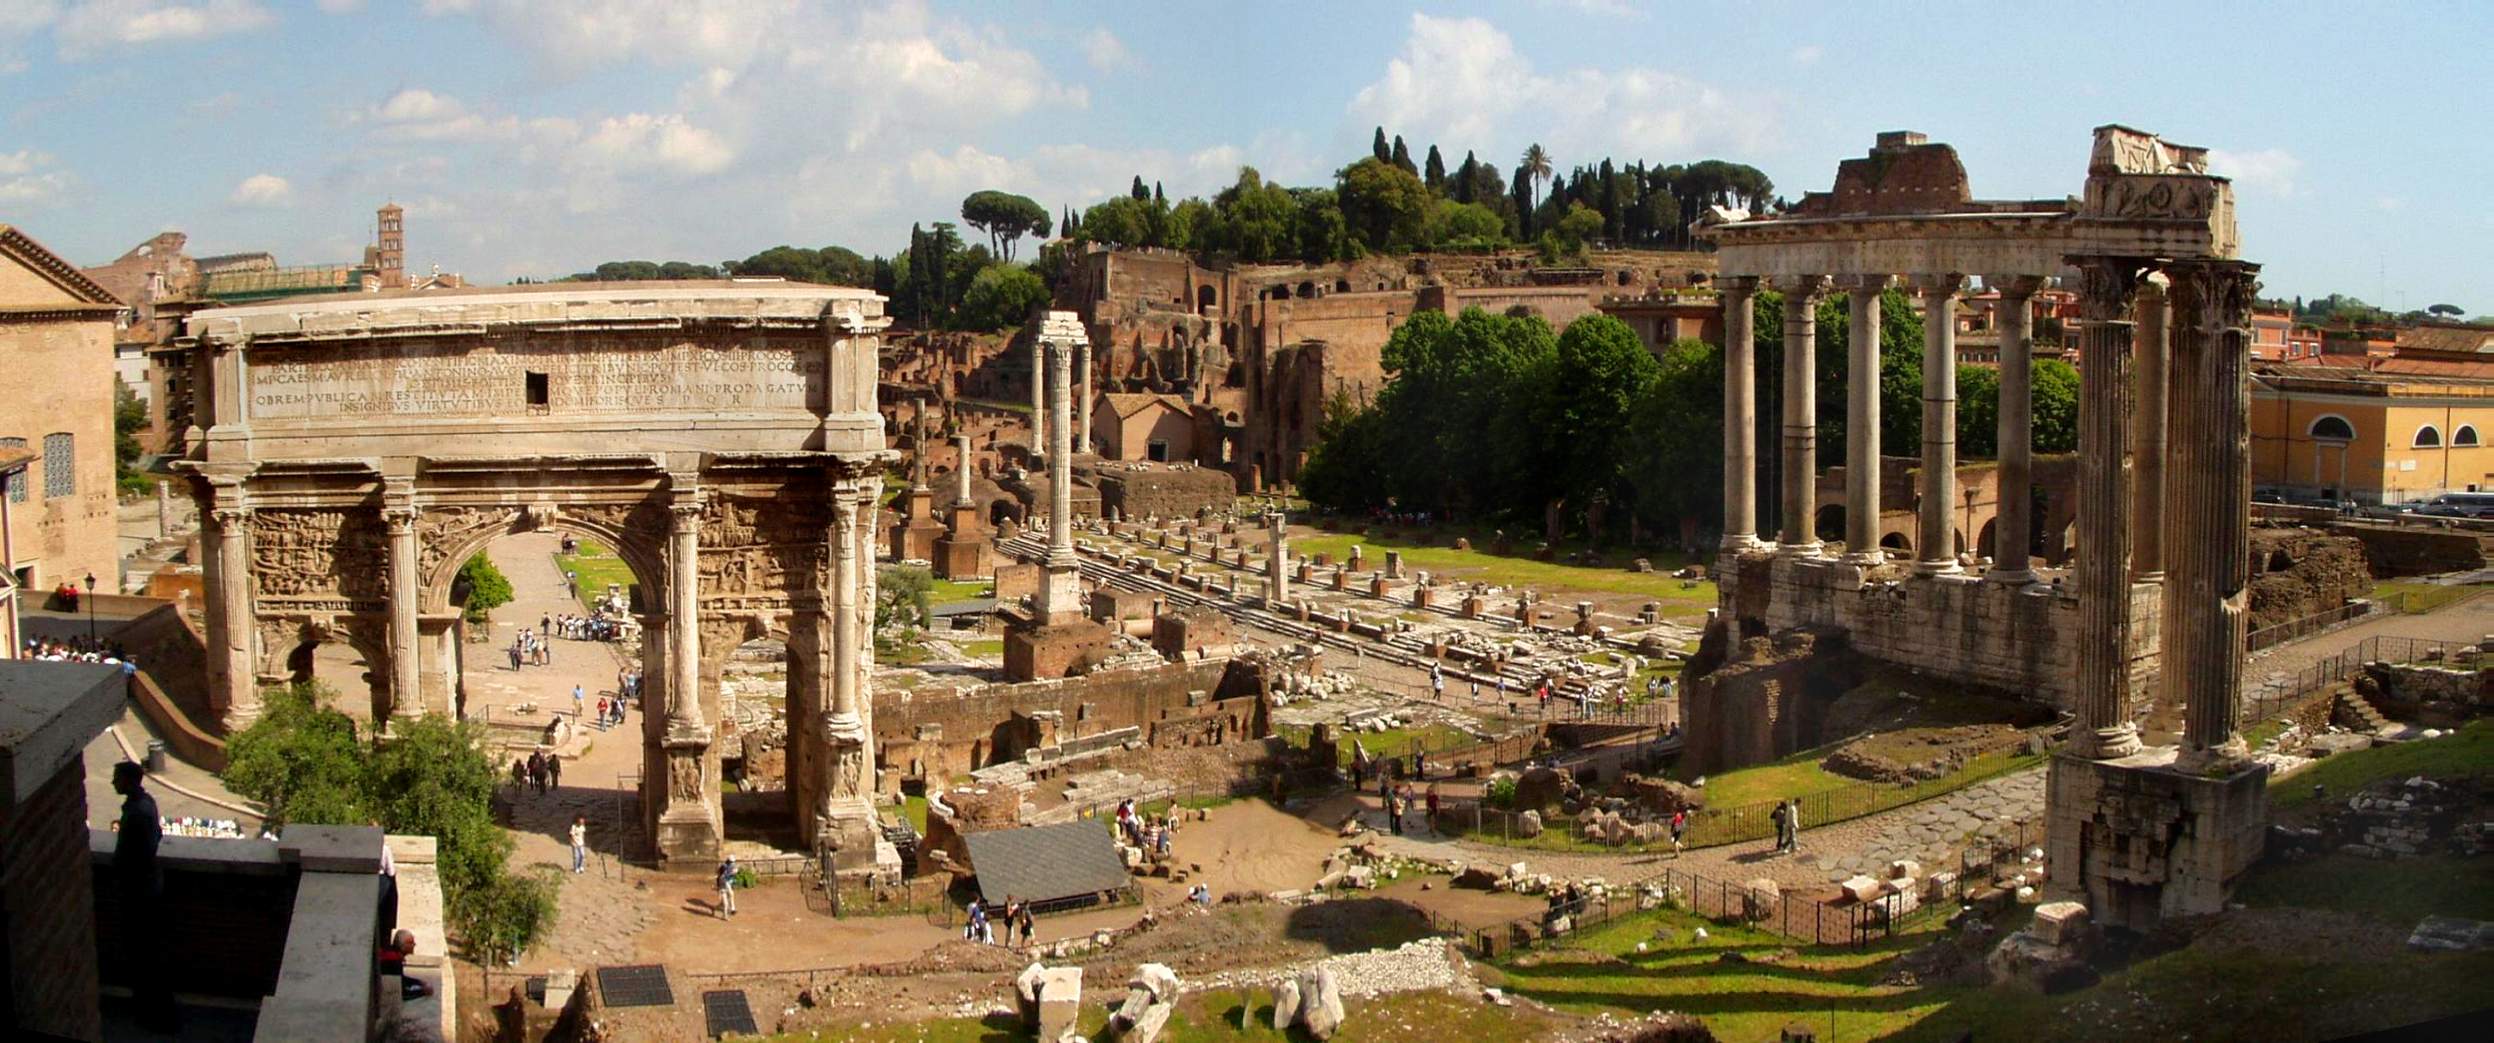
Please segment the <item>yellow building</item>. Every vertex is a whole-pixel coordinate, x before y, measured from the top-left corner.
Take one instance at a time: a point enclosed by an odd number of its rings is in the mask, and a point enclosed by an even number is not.
[[[89,574],[103,590],[119,592],[113,412],[115,401],[114,334],[122,304],[87,276],[14,227],[0,223],[0,454],[14,450],[33,454],[34,460],[6,483],[11,512],[8,561],[30,607],[66,582],[85,590]]]
[[[2427,499],[2444,492],[2494,490],[2494,361],[2399,356],[2360,366],[2257,364],[2251,386],[2251,465],[2254,488],[2298,498],[2350,500],[2363,504],[2393,504]]]

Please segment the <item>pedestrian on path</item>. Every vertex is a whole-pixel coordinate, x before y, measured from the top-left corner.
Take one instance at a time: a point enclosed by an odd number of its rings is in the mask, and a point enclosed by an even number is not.
[[[1019,929],[1022,946],[1027,947],[1032,944],[1035,936],[1035,916],[1031,902],[1025,901],[1015,922]]]
[[[549,753],[546,762],[546,769],[549,783],[552,788],[560,788],[561,761],[559,753]]]
[[[546,788],[546,763],[543,748],[532,751],[527,763],[528,779],[540,794],[544,793]]]
[[[1787,815],[1787,826],[1789,833],[1788,851],[1792,853],[1798,853],[1798,840],[1802,827],[1800,820],[1800,802],[1798,798],[1792,798],[1789,802],[1789,811]]]
[[[575,683],[571,695],[574,703],[575,721],[585,718],[585,691],[581,684]]]
[[[1784,853],[1789,842],[1789,812],[1787,806],[1780,798],[1771,814],[1775,829],[1776,841],[1774,850],[1778,853]]]
[[[520,671],[522,663],[524,639],[515,637],[513,643],[508,650],[510,661],[510,669],[515,672]]]
[[[1687,810],[1683,808],[1675,811],[1669,823],[1669,830],[1674,854],[1676,858],[1683,851],[1683,839],[1686,830],[1688,818]]]
[[[1396,836],[1402,835],[1401,806],[1398,796],[1389,785],[1384,800],[1384,805],[1391,833]]]
[[[733,916],[736,911],[733,895],[738,869],[734,857],[731,853],[724,858],[716,873],[715,885],[719,897],[720,919],[727,919]]]
[[[1438,823],[1441,805],[1441,796],[1437,784],[1430,784],[1425,793],[1427,818],[1426,825],[1432,833],[1438,832],[1436,823]]]
[[[578,874],[585,873],[586,851],[586,836],[585,815],[576,815],[574,821],[569,828],[569,837],[573,862],[573,873]]]

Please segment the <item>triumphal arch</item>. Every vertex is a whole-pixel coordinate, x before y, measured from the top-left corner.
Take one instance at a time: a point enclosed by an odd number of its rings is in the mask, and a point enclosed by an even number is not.
[[[643,627],[643,815],[661,856],[674,863],[714,858],[721,838],[719,677],[727,655],[744,640],[771,635],[788,643],[789,790],[800,835],[851,868],[872,862],[876,829],[869,789],[873,518],[888,452],[875,396],[884,299],[864,290],[776,283],[560,284],[437,293],[351,294],[198,312],[186,330],[201,424],[183,468],[201,508],[211,702],[230,730],[255,718],[262,686],[280,681],[304,645],[344,641],[367,661],[377,727],[427,712],[455,714],[461,651],[451,585],[461,564],[496,536],[547,529],[592,537],[614,548],[638,580],[633,614]]]

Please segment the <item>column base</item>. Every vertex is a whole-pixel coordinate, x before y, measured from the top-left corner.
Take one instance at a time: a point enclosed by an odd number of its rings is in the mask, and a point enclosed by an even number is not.
[[[871,802],[862,797],[831,802],[819,827],[817,846],[830,850],[835,870],[842,873],[878,869],[878,843],[881,838],[879,819]]]
[[[1983,578],[1987,581],[2015,585],[2028,585],[2038,581],[2036,574],[2030,569],[2004,569],[1996,568],[1986,572]]]
[[[2177,770],[2197,775],[2212,777],[2232,775],[2256,766],[2257,762],[2246,742],[2240,735],[2234,735],[2218,746],[2204,749],[2184,748],[2178,756],[2175,765]]]
[[[2134,584],[2139,584],[2143,583],[2160,585],[2165,582],[2167,574],[2162,570],[2149,571],[2137,573],[2132,576],[2130,582]]]
[[[1761,549],[1767,545],[1750,532],[1740,534],[1727,534],[1720,539],[1718,546],[1720,551],[1737,554]]]
[[[2095,760],[2114,760],[2137,755],[2144,748],[2134,725],[2126,723],[2112,727],[2074,730],[2070,747],[2073,753],[2083,758]]]
[[[2146,932],[2165,919],[2221,912],[2236,885],[2261,855],[2269,818],[2265,765],[2219,775],[2194,772],[2174,760],[2175,750],[2164,746],[2118,761],[2088,760],[2063,754],[2052,757],[2047,782],[2048,893],[2083,900],[2096,923]]]
[[[1847,563],[1859,565],[1866,567],[1874,567],[1886,564],[1886,555],[1884,550],[1872,550],[1870,551],[1850,551],[1842,556],[1841,560]]]
[[[1935,559],[1933,560],[1918,560],[1915,565],[1916,574],[1925,576],[1959,574],[1964,568],[1954,559]]]
[[[1824,546],[1822,542],[1813,540],[1805,543],[1788,543],[1780,542],[1775,545],[1776,553],[1788,557],[1818,557],[1823,555]]]

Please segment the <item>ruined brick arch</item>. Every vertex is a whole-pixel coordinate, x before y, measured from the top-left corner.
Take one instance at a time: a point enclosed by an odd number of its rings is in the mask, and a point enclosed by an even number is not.
[[[1213,308],[1217,307],[1218,297],[1215,287],[1209,284],[1205,284],[1198,287],[1196,304],[1199,309]]]
[[[1905,532],[1901,530],[1891,530],[1883,535],[1879,543],[1882,548],[1900,551],[1910,555],[1913,549],[1911,537]]]
[[[1840,504],[1828,504],[1819,508],[1814,521],[1814,530],[1817,538],[1824,540],[1841,540],[1845,537],[1847,512],[1845,506]]]
[[[1995,548],[1996,534],[1996,520],[1986,520],[1979,531],[1976,547],[1979,555],[1996,559],[2000,556]]]
[[[387,636],[387,616],[367,613],[343,616],[262,615],[255,620],[255,675],[262,688],[319,679],[312,664],[318,647],[325,644],[347,645],[363,658],[367,670],[361,679],[372,693],[372,712],[376,719],[388,715],[391,660]]]

